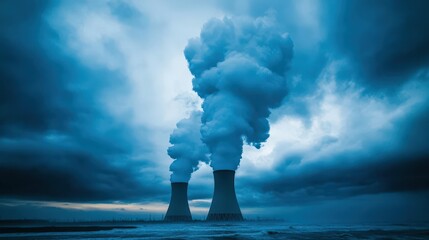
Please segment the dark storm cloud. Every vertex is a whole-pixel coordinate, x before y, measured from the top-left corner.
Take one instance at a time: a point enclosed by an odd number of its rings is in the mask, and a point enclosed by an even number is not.
[[[300,75],[301,80],[297,86],[291,89],[289,98],[307,93],[312,90],[314,81],[326,65],[329,59],[348,59],[350,66],[342,70],[343,78],[348,81],[352,79],[358,80],[369,90],[389,90],[410,80],[410,77],[418,71],[429,67],[429,19],[427,15],[429,8],[429,1],[421,0],[404,1],[400,0],[383,0],[379,1],[363,0],[357,0],[343,1],[339,0],[321,1],[261,1],[237,1],[233,3],[229,1],[221,1],[220,6],[226,11],[232,14],[242,14],[254,16],[261,16],[267,11],[275,11],[285,30],[289,32],[295,43],[295,56],[290,71],[291,75]],[[313,17],[317,25],[316,30],[307,25],[308,17]],[[302,9],[307,12],[303,15],[299,14]],[[311,12],[314,7],[315,13]]]
[[[356,159],[350,161],[351,156],[340,156],[329,161],[323,161],[295,166],[286,160],[275,172],[270,173],[270,177],[250,179],[243,186],[262,193],[265,199],[265,194],[272,196],[268,198],[270,202],[277,202],[277,204],[283,204],[287,203],[298,204],[370,194],[386,193],[393,192],[408,192],[429,190],[429,163],[427,155],[413,156],[402,154],[404,155],[384,155],[381,159],[377,157],[360,161]],[[249,204],[263,200],[251,198],[244,201]],[[248,198],[244,193],[244,199]]]
[[[396,85],[408,80],[408,76],[421,68],[427,68],[429,63],[429,24],[427,13],[429,9],[429,2],[424,0],[413,0],[409,1],[391,0],[372,1],[368,0],[353,0],[349,1],[332,1],[325,5],[324,14],[329,26],[328,38],[332,45],[336,47],[340,54],[347,56],[367,84],[379,87]]]
[[[394,123],[398,129],[391,136],[400,140],[393,149],[388,150],[391,143],[387,140],[381,145],[368,146],[366,149],[358,151],[348,151],[341,153],[333,154],[313,162],[305,163],[301,161],[305,153],[299,153],[286,157],[269,173],[261,174],[257,176],[247,176],[237,181],[243,189],[243,203],[250,205],[268,199],[280,205],[285,203],[298,204],[334,199],[352,197],[361,195],[406,192],[429,192],[429,143],[427,139],[429,132],[425,126],[429,120],[429,109],[424,106],[410,115],[408,119],[403,119]],[[261,195],[255,194],[248,195],[244,192],[257,192]]]
[[[159,191],[148,185],[160,180],[139,171],[144,167],[141,160],[130,160],[135,145],[133,131],[119,123],[105,112],[96,100],[97,94],[107,87],[111,87],[109,80],[121,76],[114,72],[99,73],[87,69],[62,51],[57,33],[46,24],[43,17],[50,7],[50,3],[46,1],[28,1],[24,3],[16,1],[0,1],[0,8],[0,150],[0,197],[28,199],[76,201],[127,199],[137,199],[150,196]],[[151,180],[143,179],[148,176]]]
[[[62,85],[61,72],[60,66],[49,60],[45,49],[41,47],[42,34],[49,34],[39,18],[43,12],[44,6],[41,2],[31,1],[23,8],[17,7],[18,3],[11,1],[1,1],[1,17],[0,42],[1,46],[0,59],[0,101],[1,105],[0,132],[2,136],[13,134],[17,131],[40,131],[52,127],[62,127],[71,114],[66,106],[61,106],[63,102],[71,103],[70,94]],[[58,99],[63,101],[56,101]]]
[[[141,184],[136,177],[142,165],[131,165],[127,163],[117,166],[111,165],[112,158],[121,158],[126,161],[126,155],[113,155],[86,149],[81,146],[67,145],[63,142],[57,143],[36,138],[34,142],[15,142],[4,140],[0,146],[0,154],[2,158],[0,172],[1,177],[0,186],[0,195],[6,197],[13,197],[43,200],[85,201],[94,200],[134,199],[160,192],[156,189],[150,188]]]

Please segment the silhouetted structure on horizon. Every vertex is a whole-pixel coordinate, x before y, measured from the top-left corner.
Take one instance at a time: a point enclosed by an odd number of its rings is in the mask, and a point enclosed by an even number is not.
[[[234,180],[235,178],[235,171],[229,170],[218,170],[213,172],[214,176],[214,184],[215,184],[213,197],[210,209],[207,217],[207,221],[242,221],[243,217],[239,207],[235,192]]]
[[[191,221],[192,219],[191,213],[189,207],[187,195],[188,183],[184,182],[171,182],[171,198],[170,202],[164,221]]]

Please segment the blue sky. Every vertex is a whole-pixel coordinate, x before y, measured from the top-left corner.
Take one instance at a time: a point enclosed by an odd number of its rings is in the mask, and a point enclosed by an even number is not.
[[[428,3],[424,1],[312,1],[77,1],[59,1],[0,1],[0,218],[96,219],[161,217],[166,211],[170,195],[170,165],[172,160],[167,153],[170,135],[180,120],[201,109],[202,100],[192,89],[192,77],[184,52],[189,40],[199,36],[204,24],[213,18],[242,18],[254,19],[268,15],[275,16],[279,31],[287,33],[293,43],[293,53],[286,76],[287,92],[279,107],[271,111],[269,137],[259,150],[245,144],[236,179],[237,196],[245,217],[277,217],[300,222],[384,221],[407,222],[428,220],[429,180],[429,32]],[[191,210],[195,217],[203,218],[208,210],[213,189],[212,168],[202,163],[200,169],[191,176],[189,194]]]

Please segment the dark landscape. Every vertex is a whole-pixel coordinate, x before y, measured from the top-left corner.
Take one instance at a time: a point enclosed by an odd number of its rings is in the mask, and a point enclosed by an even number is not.
[[[238,239],[350,239],[426,239],[429,235],[429,229],[428,225],[375,224],[367,225],[340,225],[336,224],[328,225],[309,225],[291,224],[286,222],[272,221],[216,222],[195,221],[184,223],[170,223],[159,221],[125,221],[114,224],[108,222],[82,222],[68,223],[52,222],[28,224],[24,226],[4,224],[0,227],[0,239],[98,239],[102,238],[115,239]]]

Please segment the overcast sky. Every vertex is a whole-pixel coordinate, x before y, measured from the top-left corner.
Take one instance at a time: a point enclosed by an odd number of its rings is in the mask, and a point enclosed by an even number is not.
[[[192,77],[184,53],[189,39],[198,37],[205,23],[213,18],[276,16],[280,30],[288,34],[293,43],[293,55],[287,75],[288,87],[287,95],[279,108],[272,110],[270,136],[259,150],[246,144],[236,178],[237,197],[245,217],[281,218],[298,222],[391,221],[396,222],[429,221],[429,199],[429,16],[429,2],[423,0],[335,1],[300,0],[292,1],[172,1],[65,1],[24,1],[2,0],[0,7],[0,218],[96,219],[161,217],[167,209],[170,196],[170,166],[172,159],[168,156],[169,138],[178,121],[199,109],[202,101],[192,89]],[[204,218],[209,208],[213,189],[212,168],[203,163],[188,183],[191,210],[195,218]]]

